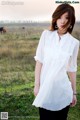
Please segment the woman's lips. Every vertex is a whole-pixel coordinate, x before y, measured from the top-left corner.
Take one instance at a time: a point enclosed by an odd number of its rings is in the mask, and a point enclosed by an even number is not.
[[[65,27],[63,26],[65,25],[60,25],[61,28]]]

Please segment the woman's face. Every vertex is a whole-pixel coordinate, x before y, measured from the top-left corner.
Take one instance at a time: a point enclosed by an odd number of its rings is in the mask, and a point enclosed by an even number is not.
[[[56,23],[57,21],[57,25],[59,30],[63,30],[64,28],[63,29],[64,25],[68,22],[68,13],[67,12],[65,13],[58,19],[57,19]],[[69,25],[64,29],[68,30],[66,29],[70,26]]]

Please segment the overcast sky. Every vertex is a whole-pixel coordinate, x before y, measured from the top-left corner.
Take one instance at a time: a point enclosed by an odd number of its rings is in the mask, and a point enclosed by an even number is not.
[[[0,0],[0,20],[45,20],[49,21],[51,20],[51,16],[55,9],[59,4],[56,4],[55,1],[57,0]],[[80,21],[80,3],[78,4],[72,4],[70,5],[74,6],[76,14],[76,20],[79,21]],[[80,0],[76,0],[76,1],[80,1]]]

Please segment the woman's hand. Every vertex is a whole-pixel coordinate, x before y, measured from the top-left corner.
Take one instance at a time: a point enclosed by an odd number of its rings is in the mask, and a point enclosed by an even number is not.
[[[73,107],[77,104],[77,99],[76,95],[73,95],[72,104],[71,102],[70,106]]]
[[[40,86],[38,85],[34,87],[34,94],[36,97],[39,91]]]

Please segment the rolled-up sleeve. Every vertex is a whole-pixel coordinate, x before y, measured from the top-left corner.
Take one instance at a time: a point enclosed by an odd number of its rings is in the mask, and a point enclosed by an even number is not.
[[[67,71],[70,72],[76,72],[77,70],[77,60],[79,49],[79,42],[77,42],[74,48],[74,50],[69,62],[69,65]]]
[[[41,63],[43,63],[44,53],[44,44],[45,34],[45,30],[44,30],[41,35],[38,45],[36,51],[36,56],[35,54],[34,58],[36,62],[37,60]]]

